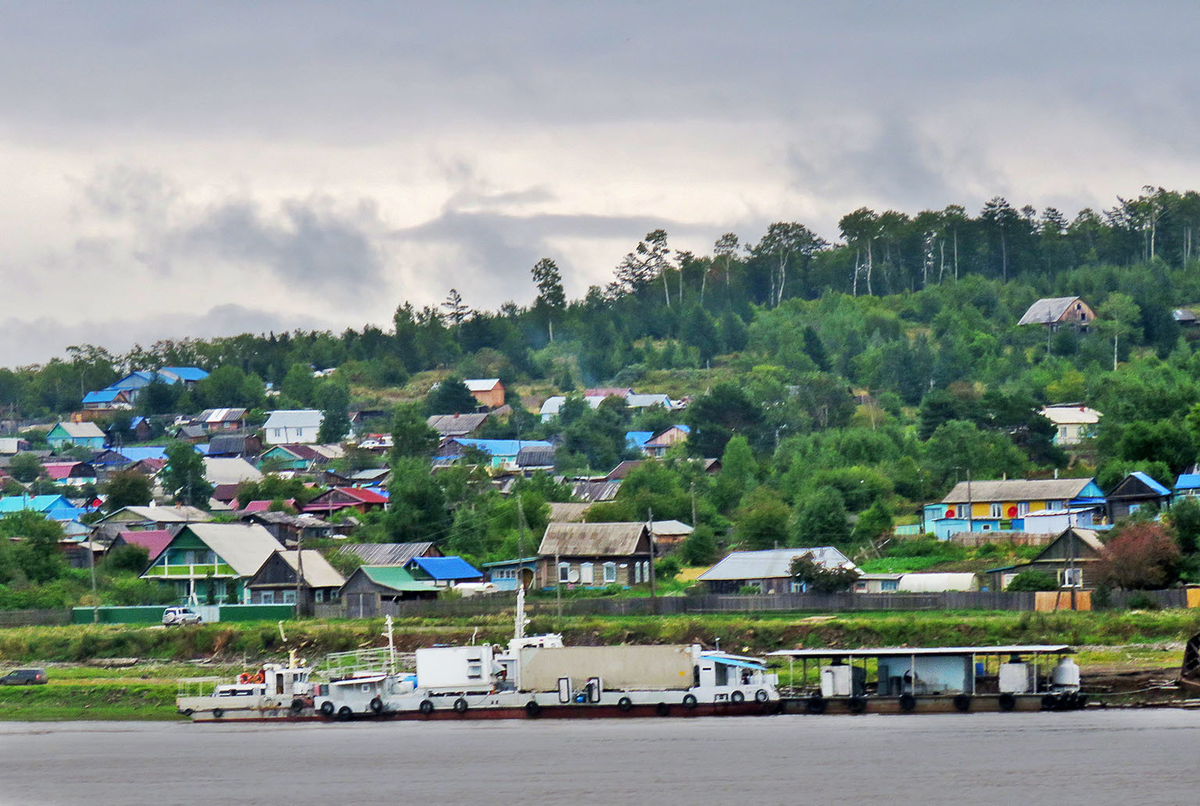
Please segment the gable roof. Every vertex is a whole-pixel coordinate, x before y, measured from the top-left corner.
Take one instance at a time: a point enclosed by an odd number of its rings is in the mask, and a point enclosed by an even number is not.
[[[227,453],[240,453],[247,450],[247,442],[251,439],[251,435],[246,433],[231,433],[227,434],[214,434],[210,437],[208,455]]]
[[[264,429],[285,428],[319,428],[324,416],[319,410],[278,410],[270,413],[264,425]]]
[[[1033,303],[1019,321],[1017,325],[1036,324],[1050,324],[1058,321],[1074,302],[1081,299],[1077,295],[1068,297],[1048,298],[1040,299]]]
[[[843,553],[831,546],[804,548],[792,548],[772,550],[732,552],[698,577],[698,581],[730,581],[756,579],[772,579],[791,577],[791,563],[795,558],[811,554],[815,562],[826,568],[832,568],[853,565]]]
[[[539,440],[486,439],[456,438],[450,441],[466,447],[475,447],[492,456],[517,456],[522,449],[528,447],[554,447],[551,442]]]
[[[606,480],[598,481],[580,481],[572,482],[572,496],[591,503],[609,501],[613,500],[620,488],[621,482],[619,479],[610,481]]]
[[[82,404],[97,403],[110,403],[125,395],[125,390],[117,389],[106,389],[102,390],[92,391],[84,395],[82,399]]]
[[[228,422],[237,422],[244,418],[246,412],[246,408],[216,408],[203,410],[193,421],[193,423],[206,423],[210,424]]]
[[[146,459],[163,460],[167,459],[165,447],[161,446],[147,446],[143,447],[122,447],[119,453],[134,463]]]
[[[205,456],[203,460],[205,468],[205,478],[214,485],[220,485],[237,484],[243,481],[256,481],[262,478],[263,473],[244,459],[237,457],[211,457]]]
[[[148,552],[148,561],[153,562],[173,539],[173,535],[168,530],[146,530],[144,531],[122,531],[117,534],[125,544],[142,547]]]
[[[643,537],[647,532],[646,523],[638,522],[594,523],[549,523],[538,550],[538,555],[595,556],[625,556],[637,553]]]
[[[283,545],[262,526],[255,524],[231,524],[193,523],[186,526],[177,536],[190,533],[203,542],[240,576],[249,577],[254,575],[273,552],[285,550]]]
[[[1194,489],[1200,488],[1200,474],[1192,473],[1180,474],[1174,487],[1175,490]]]
[[[630,408],[647,408],[658,406],[668,409],[672,408],[673,404],[669,396],[665,394],[631,394],[626,396],[626,405]]]
[[[1043,407],[1039,413],[1057,425],[1082,424],[1094,424],[1098,423],[1102,415],[1099,411],[1082,405],[1072,404]]]
[[[556,449],[553,445],[539,446],[527,446],[523,447],[518,451],[515,462],[518,467],[549,467],[555,464]]]
[[[349,544],[340,546],[337,551],[353,554],[363,560],[364,565],[379,566],[403,566],[415,557],[423,555],[434,547],[433,542],[412,542],[408,543],[376,543]]]
[[[993,502],[1040,500],[1062,500],[1067,501],[1077,497],[1093,480],[1089,478],[1068,478],[1064,479],[1024,479],[960,482],[942,499],[942,503]]]
[[[123,513],[128,513],[133,515],[141,521],[157,523],[197,523],[211,520],[211,515],[207,512],[198,508],[189,506],[127,506],[105,516],[101,522],[110,520]]]
[[[50,480],[58,481],[69,478],[74,470],[82,466],[81,477],[86,476],[89,469],[90,475],[95,477],[95,472],[94,467],[91,463],[78,461],[66,461],[64,462],[52,462],[44,463],[43,468]]]
[[[434,415],[427,418],[427,425],[437,431],[442,438],[464,436],[480,428],[489,417],[488,413],[470,413],[468,414],[456,414]]]
[[[1052,549],[1056,544],[1069,538],[1072,534],[1082,543],[1098,555],[1104,554],[1105,545],[1098,539],[1098,533],[1094,530],[1076,527],[1072,527],[1065,530],[1055,537],[1037,556],[1034,561],[1041,559],[1052,553]]]
[[[415,566],[436,581],[446,581],[476,579],[481,577],[482,573],[458,556],[429,557],[417,556],[412,558],[406,566],[408,568]]]
[[[352,576],[361,573],[374,583],[399,592],[426,591],[435,590],[430,583],[416,581],[405,567],[397,566],[369,566],[363,565]]]
[[[1137,491],[1138,482],[1151,494],[1164,497],[1170,496],[1171,491],[1144,472],[1140,471],[1134,471],[1116,485],[1110,493],[1110,497],[1120,498],[1126,496],[1144,496],[1145,493]],[[1128,486],[1135,488],[1127,493],[1124,488]]]
[[[75,509],[70,501],[60,494],[43,494],[34,496],[20,495],[7,496],[0,498],[0,514],[5,514],[29,510],[44,513],[55,507]]]
[[[500,384],[500,378],[489,378],[485,379],[465,379],[463,383],[471,393],[490,391]]]
[[[87,439],[99,438],[104,439],[104,432],[93,422],[78,422],[60,421],[51,429],[51,433],[56,430],[61,430],[68,436],[72,438],[89,438]]]
[[[655,436],[655,432],[651,431],[628,431],[625,435],[626,445],[635,448],[641,448]]]
[[[550,502],[550,522],[578,522],[583,520],[587,511],[591,508],[592,504],[584,502],[583,503],[569,502]]]
[[[302,553],[304,582],[314,588],[340,587],[346,582],[345,577],[332,566],[318,550],[306,549]],[[276,552],[292,569],[293,573],[297,571],[298,552],[293,550]],[[269,556],[264,565],[270,560]]]
[[[208,377],[209,373],[202,369],[195,367],[162,367],[158,373],[159,378],[169,383],[180,381],[189,382],[196,382]]]

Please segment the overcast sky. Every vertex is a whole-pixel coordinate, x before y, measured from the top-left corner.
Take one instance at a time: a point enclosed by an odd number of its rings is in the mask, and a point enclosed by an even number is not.
[[[755,241],[770,220],[799,220],[833,241],[839,216],[861,205],[914,211],[960,202],[975,213],[991,195],[1004,195],[1017,206],[1104,207],[1147,184],[1200,189],[1198,15],[1196,3],[729,2],[364,3],[0,2],[0,289],[0,365],[44,361],[74,342],[91,341],[118,350],[159,338],[389,322],[397,303],[436,304],[453,285],[474,308],[532,301],[529,267],[543,255],[557,259],[572,297],[608,280],[616,263],[650,228],[665,227],[674,246],[702,253],[726,230]]]

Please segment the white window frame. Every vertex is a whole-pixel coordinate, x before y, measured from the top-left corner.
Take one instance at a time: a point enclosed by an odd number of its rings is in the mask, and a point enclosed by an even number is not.
[[[275,591],[261,591],[259,595],[260,604],[275,604]]]
[[[992,503],[990,506],[990,516],[993,518],[1003,518],[1003,504],[999,503]]]
[[[594,564],[590,562],[584,562],[580,564],[580,584],[587,585],[595,584]]]
[[[296,591],[293,589],[290,589],[282,591],[282,604],[296,604]]]
[[[570,563],[564,562],[560,562],[557,567],[558,571],[558,584],[569,584],[570,582],[569,575],[570,577]]]
[[[1029,502],[1019,502],[1017,505],[1018,517],[1025,517],[1029,512]]]
[[[1066,588],[1082,588],[1083,569],[1078,567],[1073,568],[1065,568],[1060,570],[1060,586]]]
[[[612,562],[603,563],[602,571],[604,584],[616,584],[618,580],[618,575],[617,564]]]

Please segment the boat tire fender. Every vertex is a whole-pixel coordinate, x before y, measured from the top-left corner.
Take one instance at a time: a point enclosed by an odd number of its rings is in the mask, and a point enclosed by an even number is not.
[[[418,709],[421,714],[428,716],[434,711],[434,703],[428,699],[424,699],[419,705]]]
[[[755,694],[755,700],[759,703],[763,704],[767,703],[770,698],[768,692],[764,689],[759,689]]]
[[[669,715],[670,711],[670,706],[664,702],[659,702],[656,707],[656,714],[661,717],[665,717]]]
[[[689,693],[684,696],[682,700],[682,705],[689,710],[696,708],[698,704],[698,701],[694,694]]]
[[[191,717],[194,713],[193,709],[188,708],[182,711],[182,714],[187,717]]]
[[[224,710],[220,708],[217,708],[212,710],[212,716],[216,719],[221,719],[224,715]]]
[[[1056,710],[1059,705],[1059,698],[1052,694],[1047,694],[1042,697],[1041,703],[1043,710]]]
[[[865,712],[867,707],[867,701],[862,697],[854,696],[848,702],[848,708],[851,713],[856,714],[861,714]]]
[[[382,699],[378,696],[376,696],[369,703],[370,710],[375,714],[383,713],[384,707]]]
[[[742,704],[745,700],[745,696],[743,692],[739,691],[735,691],[731,693],[730,698],[731,703],[736,704]]]
[[[623,712],[629,712],[633,706],[632,700],[628,697],[622,697],[618,700],[617,705],[618,709]]]
[[[320,712],[327,717],[331,717],[334,713],[335,709],[332,701],[326,700],[320,705]]]
[[[961,693],[954,696],[953,700],[953,704],[956,710],[964,713],[969,711],[971,707],[971,697],[967,694]]]
[[[806,703],[806,711],[811,714],[817,715],[825,713],[827,706],[825,699],[820,696],[813,696],[808,699]]]
[[[1016,698],[1011,692],[1004,692],[999,695],[998,702],[999,709],[1003,712],[1010,712],[1014,710],[1016,705]]]
[[[302,699],[297,698],[292,700],[289,709],[292,715],[299,715],[304,710],[305,704]]]
[[[467,700],[462,697],[458,697],[453,704],[453,710],[457,713],[462,714],[466,712],[469,706]]]
[[[337,713],[339,719],[344,720],[349,720],[353,715],[353,710],[348,706],[342,706]]]
[[[905,693],[900,696],[898,701],[900,709],[905,712],[911,712],[915,710],[917,702],[915,696],[910,693]]]
[[[531,700],[525,704],[524,708],[526,715],[530,718],[536,718],[540,716],[542,708],[539,703],[534,700]]]

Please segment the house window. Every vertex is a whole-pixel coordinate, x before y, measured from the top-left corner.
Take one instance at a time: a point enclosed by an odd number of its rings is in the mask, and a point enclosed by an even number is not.
[[[1063,502],[1058,500],[1051,500],[1046,502],[1046,510],[1059,510],[1063,508]]]
[[[594,568],[593,563],[586,562],[581,564],[580,569],[580,583],[587,585],[594,584]]]
[[[296,590],[289,590],[282,591],[282,602],[285,604],[296,604]]]
[[[569,583],[570,569],[570,564],[563,562],[558,565],[558,581],[560,584],[565,583]]]
[[[260,604],[275,604],[275,595],[274,591],[264,591],[260,593]]]
[[[317,589],[314,593],[315,602],[320,603],[325,601],[325,591],[321,589]]]
[[[1077,588],[1082,587],[1082,568],[1067,568],[1060,571],[1060,583],[1062,587],[1072,587]]]
[[[641,565],[640,563],[634,563],[634,584],[639,584],[642,582]]]
[[[990,514],[992,518],[1001,518],[1003,515],[1003,508],[1002,504],[998,503],[992,503],[990,506]]]
[[[213,588],[214,598],[219,602],[224,602],[227,598],[228,594],[227,587],[227,583],[223,580],[214,580],[212,584]]]
[[[650,577],[650,562],[645,560],[642,564],[643,568],[643,581],[649,581]]]
[[[278,438],[282,436],[282,429],[278,428],[274,429],[274,437]]]
[[[898,590],[898,580],[883,580],[881,583],[881,591],[886,592],[894,592]]]
[[[1024,517],[1028,514],[1029,510],[1029,502],[1018,502],[1017,507],[1018,517]]]
[[[855,583],[855,590],[858,592],[866,592],[868,588],[868,583],[864,581],[859,581]]]
[[[617,565],[611,562],[603,564],[603,580],[605,584],[615,584],[617,581]]]
[[[197,554],[195,551],[186,551],[185,554],[185,564],[190,565],[196,564]]]

